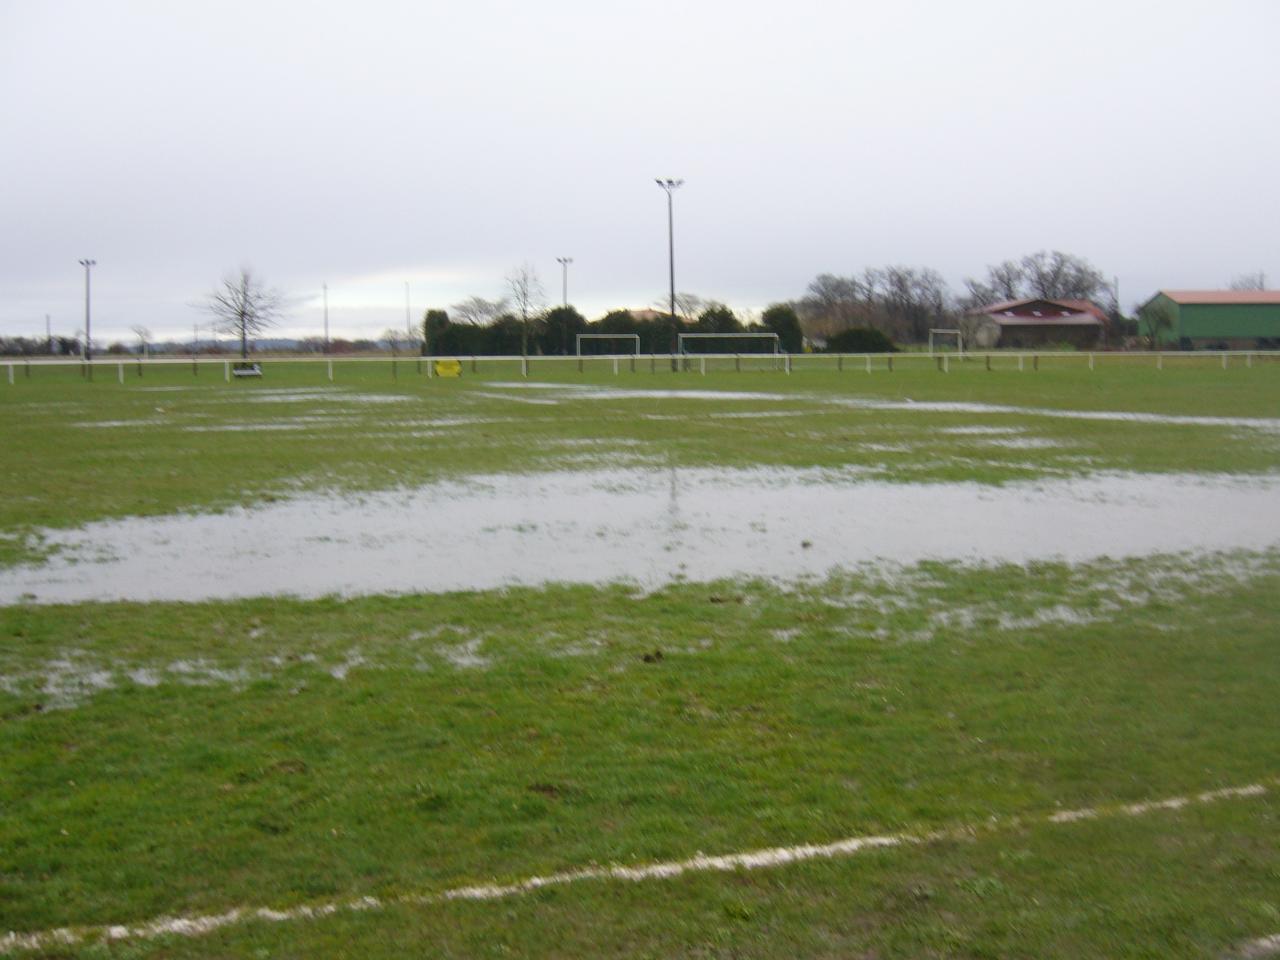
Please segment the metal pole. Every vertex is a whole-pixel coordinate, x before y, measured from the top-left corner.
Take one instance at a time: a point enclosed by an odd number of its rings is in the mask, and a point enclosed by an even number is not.
[[[677,349],[677,343],[674,270],[674,238],[673,215],[673,191],[682,185],[683,180],[658,178],[656,181],[660,187],[666,191],[668,199],[669,254],[669,271],[670,315],[672,323],[672,349],[673,357]],[[673,370],[675,367],[675,360],[673,359]]]
[[[675,305],[674,262],[673,202],[673,193],[669,188],[668,192],[669,234],[669,274],[670,312],[673,322],[676,316]]]
[[[568,265],[573,262],[573,257],[556,257],[557,261],[562,265],[562,305],[568,307],[567,290],[567,279]]]
[[[326,355],[329,353],[330,346],[328,301],[327,296],[327,283],[322,285],[323,293],[323,309],[324,331],[324,351]]]
[[[78,261],[85,269],[85,349],[84,354],[87,364],[88,379],[92,380],[92,364],[90,314],[91,267],[96,264],[96,260],[86,258]]]

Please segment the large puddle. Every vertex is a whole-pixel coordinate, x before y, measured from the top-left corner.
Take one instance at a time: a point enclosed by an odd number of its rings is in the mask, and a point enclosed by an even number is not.
[[[191,514],[97,522],[75,531],[47,531],[48,543],[60,549],[48,563],[0,569],[0,604],[93,600],[193,600],[284,594],[304,597],[460,590],[560,582],[597,583],[624,580],[650,587],[681,579],[701,581],[738,576],[794,579],[876,562],[1081,560],[1191,551],[1265,549],[1280,544],[1280,477],[1116,474],[995,486],[975,484],[898,484],[865,480],[855,471],[674,469],[655,468],[490,476],[356,496],[311,495],[215,515]]]
[[[835,394],[654,388],[644,389],[591,385],[497,381],[487,385],[506,390],[534,390],[543,392],[537,401],[521,400],[546,404],[584,400],[679,399],[739,401],[800,401],[859,410],[984,415],[1006,415],[1091,421],[1222,428],[1245,428],[1280,434],[1280,419],[1263,417],[1206,416],[1187,414],[1162,414],[1134,411],[1031,407],[973,402],[896,400]],[[502,394],[484,393],[488,397],[498,397]],[[510,394],[503,399],[514,399]]]

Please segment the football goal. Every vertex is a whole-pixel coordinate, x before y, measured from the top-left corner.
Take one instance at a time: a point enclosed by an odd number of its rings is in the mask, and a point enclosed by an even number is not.
[[[931,356],[954,343],[954,351],[963,356],[963,338],[960,330],[952,328],[930,328],[928,336],[928,349]]]
[[[583,341],[589,341],[595,343],[603,341],[614,341],[619,346],[624,346],[626,349],[607,351],[589,350],[587,355],[612,355],[623,353],[639,357],[640,351],[640,336],[635,334],[576,334],[576,350],[578,358],[584,356],[583,347]]]
[[[780,339],[778,334],[769,332],[742,332],[738,333],[678,333],[677,338],[677,352],[682,355],[699,353],[704,354],[723,354],[764,353],[774,355],[781,353]]]

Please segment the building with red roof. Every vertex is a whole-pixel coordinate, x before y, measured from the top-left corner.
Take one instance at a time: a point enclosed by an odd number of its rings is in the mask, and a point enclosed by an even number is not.
[[[1026,348],[1066,345],[1084,349],[1097,347],[1105,341],[1108,320],[1102,309],[1089,300],[1053,299],[1036,297],[990,304],[966,311],[972,326],[976,326],[975,346]]]

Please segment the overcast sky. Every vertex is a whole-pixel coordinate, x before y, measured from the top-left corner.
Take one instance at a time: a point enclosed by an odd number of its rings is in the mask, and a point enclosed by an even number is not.
[[[1275,121],[1280,3],[1272,0],[821,2],[540,0],[392,3],[0,2],[0,334],[42,335],[47,312],[57,333],[83,326],[83,257],[93,257],[94,339],[124,338],[134,323],[184,339],[204,317],[195,306],[225,272],[246,263],[296,299],[282,334],[319,333],[321,284],[328,282],[333,333],[374,334],[404,321],[404,281],[410,281],[413,311],[504,292],[503,276],[526,260],[538,270],[550,301],[560,300],[560,256],[570,256],[569,297],[587,316],[653,303],[667,288],[667,206],[654,177],[685,178],[675,198],[677,288],[747,309],[801,296],[813,276],[897,263],[938,268],[957,292],[989,263],[1045,248],[1072,251],[1119,278],[1126,306],[1163,287],[1218,287],[1238,273],[1262,270],[1280,284],[1280,125]]]

